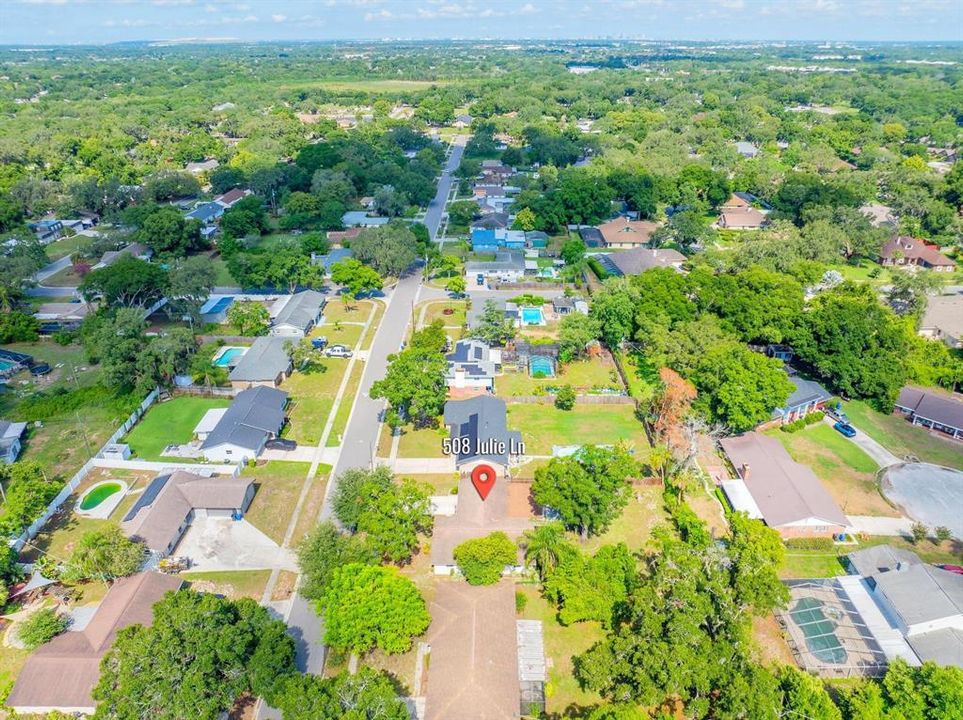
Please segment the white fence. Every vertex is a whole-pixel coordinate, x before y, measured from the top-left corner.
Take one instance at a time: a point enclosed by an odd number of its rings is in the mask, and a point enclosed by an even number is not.
[[[89,459],[82,467],[66,484],[48,506],[42,515],[36,520],[16,539],[11,544],[14,549],[19,552],[28,541],[35,537],[40,530],[59,509],[66,500],[74,491],[93,468],[104,460],[99,460],[105,446],[116,443],[135,424],[144,413],[156,400],[160,389],[155,388],[121,426],[110,437],[93,458]]]
[[[238,475],[243,464],[209,464],[176,462],[136,460],[119,460],[99,458],[95,458],[89,463],[94,467],[140,471],[160,472],[168,470],[175,470],[180,469],[202,473]]]

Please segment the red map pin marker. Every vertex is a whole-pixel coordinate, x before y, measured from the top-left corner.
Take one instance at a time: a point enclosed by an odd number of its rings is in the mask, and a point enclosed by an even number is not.
[[[473,470],[471,474],[471,480],[481,499],[485,501],[490,492],[494,486],[497,476],[495,471],[490,465],[478,465]]]

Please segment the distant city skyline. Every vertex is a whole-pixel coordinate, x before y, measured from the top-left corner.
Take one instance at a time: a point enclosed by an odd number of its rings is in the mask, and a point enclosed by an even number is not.
[[[255,41],[416,39],[486,39],[615,38],[664,40],[771,41],[963,41],[963,0],[697,0],[360,0],[0,0],[0,43],[21,45],[44,44],[97,44],[138,40],[222,40]]]

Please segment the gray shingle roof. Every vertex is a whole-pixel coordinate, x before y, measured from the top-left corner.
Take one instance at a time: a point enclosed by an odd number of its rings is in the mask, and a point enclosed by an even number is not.
[[[793,375],[788,378],[796,388],[781,408],[776,409],[773,414],[773,417],[777,417],[783,414],[783,411],[789,411],[807,404],[820,401],[825,401],[832,397],[830,393],[817,382],[810,380],[803,379],[797,375]]]
[[[259,386],[240,391],[226,411],[202,444],[201,449],[213,448],[226,443],[254,451],[259,450],[267,438],[279,432],[284,422],[284,408],[288,396],[286,392],[273,388]]]
[[[879,545],[848,553],[847,558],[858,574],[864,577],[874,576],[880,573],[892,571],[899,566],[903,567],[911,565],[922,564],[920,558],[914,552],[887,545]]]
[[[956,628],[946,628],[907,637],[907,641],[922,662],[931,661],[943,666],[950,666],[963,667],[963,630]]]
[[[883,573],[874,576],[878,591],[882,591],[891,605],[906,625],[915,625],[963,614],[963,576],[927,564],[918,564],[903,570]]]
[[[456,465],[485,460],[505,465],[509,463],[509,446],[512,441],[517,445],[521,443],[521,433],[507,430],[507,409],[504,400],[490,396],[479,396],[470,399],[446,402],[444,413],[444,422],[449,427],[451,438],[469,438],[469,452],[459,454],[456,458]],[[481,444],[491,440],[505,444],[506,453],[475,453]]]
[[[317,319],[326,301],[324,294],[314,290],[306,290],[293,294],[275,318],[273,324],[275,326],[288,325],[306,332]]]
[[[491,261],[471,261],[466,263],[465,268],[465,273],[478,273],[508,271],[524,271],[525,267],[525,261],[524,252],[520,251],[506,251],[497,251],[495,260]]]
[[[917,416],[950,427],[963,430],[963,402],[950,397],[929,392],[910,387],[904,387],[901,391],[896,405],[910,410]]]
[[[597,256],[606,269],[614,274],[626,276],[637,275],[649,269],[659,267],[672,267],[683,263],[686,259],[684,255],[672,249],[658,249],[636,248],[623,251],[604,254]]]
[[[291,340],[281,337],[259,337],[242,357],[229,376],[231,381],[252,382],[274,381],[280,373],[287,372],[291,364],[290,357],[284,345]]]

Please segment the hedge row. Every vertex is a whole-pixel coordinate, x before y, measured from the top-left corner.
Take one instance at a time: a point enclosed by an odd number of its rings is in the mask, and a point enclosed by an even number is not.
[[[812,424],[818,423],[824,418],[825,414],[821,411],[815,411],[790,423],[784,424],[780,427],[781,432],[794,433]]]

